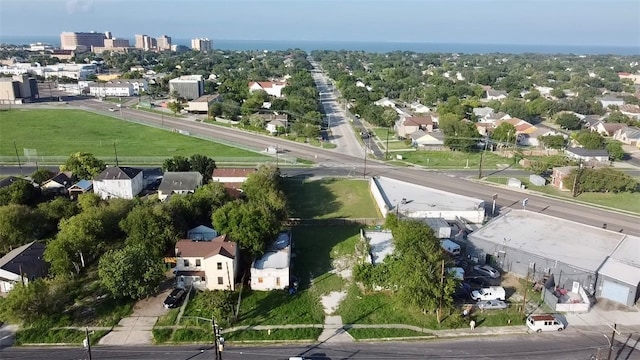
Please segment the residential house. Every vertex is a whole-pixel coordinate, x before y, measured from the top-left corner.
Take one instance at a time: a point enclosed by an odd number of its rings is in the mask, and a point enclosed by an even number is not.
[[[634,74],[632,73],[620,72],[618,75],[620,79],[629,79],[635,83],[633,84],[640,84],[640,73],[636,73]]]
[[[507,119],[496,121],[496,127],[498,127],[501,123],[506,122],[513,125],[515,128],[517,135],[527,135],[534,132],[538,129],[528,122],[524,120],[517,118],[511,118]]]
[[[431,112],[431,109],[428,107],[418,102],[414,102],[410,104],[410,108],[416,113],[427,113]]]
[[[278,289],[284,289],[290,285],[291,242],[291,232],[284,232],[279,234],[277,238],[261,258],[255,260],[250,269],[251,279],[251,290],[268,291]]]
[[[498,121],[510,119],[511,117],[510,115],[503,112],[500,112],[496,113],[492,113],[484,117],[483,123],[484,122],[492,122],[494,123]]]
[[[181,240],[177,242],[175,247],[176,263],[175,271],[176,279],[176,284],[178,288],[186,288],[190,286],[203,290],[235,290],[235,280],[238,269],[236,260],[238,257],[238,247],[236,243],[230,240],[227,235],[221,235],[209,241],[196,241],[189,239]]]
[[[566,156],[573,159],[582,161],[587,162],[595,161],[600,162],[609,162],[609,155],[607,150],[592,150],[586,149],[579,147],[568,147],[565,151]]]
[[[495,123],[491,122],[476,122],[475,125],[478,132],[481,136],[489,136],[495,128]]]
[[[614,139],[628,145],[636,145],[640,144],[640,128],[634,127],[624,126],[626,127],[621,128],[614,133],[613,138]]]
[[[210,241],[219,236],[218,232],[214,229],[203,225],[200,225],[187,231],[187,238],[192,240],[199,241]]]
[[[215,181],[223,183],[228,192],[234,197],[239,197],[242,192],[241,187],[244,182],[250,174],[256,173],[256,168],[215,168],[212,174],[212,181]]]
[[[552,128],[541,125],[537,125],[534,131],[523,135],[519,137],[519,144],[526,146],[538,146],[542,145],[540,139],[541,138],[547,136],[551,136],[560,135],[567,139],[568,135],[557,130]]]
[[[619,106],[617,107],[624,105],[624,100],[621,98],[614,96],[608,95],[601,97],[597,98],[597,100],[601,103],[603,108],[606,109],[610,106]]]
[[[422,149],[436,150],[440,150],[444,148],[444,134],[439,131],[435,131],[427,134],[424,130],[418,130],[408,136],[412,141],[412,145]]]
[[[44,182],[41,186],[41,190],[46,193],[55,194],[65,194],[70,187],[73,183],[72,176],[71,172],[60,172],[50,179]]]
[[[189,101],[186,109],[188,112],[195,113],[205,114],[209,113],[209,108],[214,104],[218,102],[222,102],[224,100],[220,94],[214,94],[206,95],[206,94],[190,101]]]
[[[282,97],[282,89],[287,86],[286,82],[274,81],[263,81],[259,82],[249,82],[249,93],[256,91],[263,90],[268,94],[275,97]]]
[[[0,189],[12,185],[14,182],[19,181],[27,181],[24,179],[13,176],[8,176],[8,177],[1,179],[0,180]]]
[[[90,180],[83,179],[74,184],[70,187],[67,189],[69,195],[71,199],[76,199],[79,195],[92,191],[93,187],[93,182]]]
[[[539,91],[539,92],[542,97],[549,98],[551,95],[551,91],[555,90],[551,87],[537,86],[535,86],[535,89]]]
[[[563,167],[554,167],[551,178],[551,185],[557,188],[562,191],[570,191],[570,184],[565,183],[565,180],[570,174],[573,170],[579,168],[576,166],[565,166]]]
[[[189,172],[165,172],[162,180],[158,188],[158,200],[163,201],[173,194],[187,194],[194,193],[197,188],[203,185],[203,177],[201,173],[194,171]]]
[[[143,173],[141,169],[129,167],[122,167],[117,166],[113,167],[108,167],[93,180],[93,191],[103,199],[115,198],[132,199],[140,193],[144,187]]]
[[[595,126],[598,122],[602,120],[601,116],[595,115],[582,115],[581,119],[583,122],[585,127],[591,129],[591,127]]]
[[[489,107],[481,107],[477,108],[473,108],[473,112],[476,117],[477,117],[478,121],[482,121],[494,113],[494,109]]]
[[[619,111],[623,114],[633,119],[640,120],[640,105],[625,104],[621,106],[619,106]]]
[[[410,134],[418,130],[423,130],[427,132],[432,132],[434,127],[433,124],[433,119],[431,115],[427,115],[425,116],[415,117],[413,116],[403,117],[398,120],[395,125],[395,130],[398,135],[402,137],[406,137]]]
[[[396,102],[386,97],[383,98],[378,100],[373,103],[378,106],[389,107],[395,108],[397,104],[396,103]]]
[[[13,289],[16,283],[21,282],[25,284],[38,278],[45,277],[48,273],[48,263],[44,261],[45,244],[34,241],[12,250],[0,259],[0,293],[6,293]]]
[[[591,132],[597,132],[604,136],[612,136],[619,130],[627,126],[626,124],[618,123],[608,123],[603,121],[599,121],[590,127]]]
[[[507,98],[508,94],[506,91],[500,90],[489,89],[487,90],[486,91],[486,98],[489,100],[502,100]]]
[[[275,135],[282,131],[282,130],[287,128],[287,121],[285,120],[275,119],[277,120],[273,120],[266,124],[266,130],[270,132],[271,135]]]

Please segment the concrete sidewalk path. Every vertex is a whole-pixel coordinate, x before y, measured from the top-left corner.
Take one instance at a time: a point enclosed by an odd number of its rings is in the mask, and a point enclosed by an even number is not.
[[[339,343],[352,342],[355,340],[351,336],[347,331],[342,323],[341,316],[326,316],[323,330],[318,339],[319,343]]]

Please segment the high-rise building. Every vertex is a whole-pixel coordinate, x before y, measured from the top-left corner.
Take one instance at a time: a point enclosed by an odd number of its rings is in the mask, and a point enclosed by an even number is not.
[[[117,48],[124,47],[122,48],[128,47],[130,46],[129,41],[128,39],[122,39],[108,38],[104,40],[104,47],[107,48]]]
[[[151,50],[156,48],[156,39],[151,37],[147,35],[140,34],[136,34],[135,37],[135,48],[141,49],[146,51]]]
[[[192,39],[191,44],[192,49],[197,51],[206,52],[210,52],[212,48],[211,40],[207,38],[195,38],[197,39]]]
[[[164,35],[159,36],[161,37],[156,38],[157,45],[157,49],[161,51],[167,50],[171,50],[171,37]]]
[[[62,32],[60,36],[61,42],[61,48],[65,50],[76,50],[79,46],[83,46],[89,48],[89,49],[93,46],[103,47],[104,45],[105,33],[87,32]]]

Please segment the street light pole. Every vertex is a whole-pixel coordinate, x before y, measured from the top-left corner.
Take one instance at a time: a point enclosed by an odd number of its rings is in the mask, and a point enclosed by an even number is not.
[[[617,324],[614,324],[612,333],[611,340],[609,343],[609,346],[607,360],[610,360],[611,358],[613,347],[615,336],[617,332]],[[606,338],[606,335],[605,336]]]

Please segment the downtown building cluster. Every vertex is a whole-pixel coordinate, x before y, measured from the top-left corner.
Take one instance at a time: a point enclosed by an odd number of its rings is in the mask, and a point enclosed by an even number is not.
[[[102,33],[98,32],[62,32],[60,35],[60,49],[64,51],[74,51],[78,52],[91,51],[95,53],[101,53],[105,51],[126,52],[135,49],[147,51],[175,51],[186,50],[186,47],[172,43],[172,37],[165,35],[161,35],[157,37],[153,37],[145,34],[135,34],[133,46],[128,39],[115,38],[110,31]],[[207,52],[212,50],[212,42],[207,38],[196,38],[191,40],[191,49],[196,51]]]

